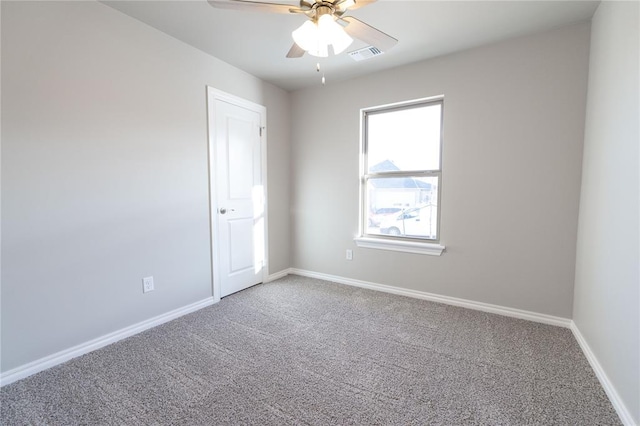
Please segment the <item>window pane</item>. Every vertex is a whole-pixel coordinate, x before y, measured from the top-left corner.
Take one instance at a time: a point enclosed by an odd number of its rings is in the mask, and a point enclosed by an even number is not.
[[[402,236],[414,238],[437,239],[438,185],[438,177],[390,177],[386,178],[373,178],[367,180],[367,196],[368,206],[365,219],[368,234]]]
[[[441,103],[424,106],[369,114],[367,118],[367,155],[368,173],[394,171],[440,170],[440,149]]]

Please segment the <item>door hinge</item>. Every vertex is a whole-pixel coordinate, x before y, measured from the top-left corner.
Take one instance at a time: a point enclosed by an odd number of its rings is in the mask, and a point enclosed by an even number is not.
[[[262,126],[259,126],[259,134],[261,138],[263,135],[263,130],[267,129],[266,128]]]

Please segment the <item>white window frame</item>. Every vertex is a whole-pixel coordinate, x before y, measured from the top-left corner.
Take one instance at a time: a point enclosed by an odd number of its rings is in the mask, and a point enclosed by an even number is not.
[[[442,187],[442,165],[444,110],[444,96],[440,96],[425,98],[361,109],[360,114],[360,171],[359,176],[360,184],[359,235],[354,240],[358,247],[440,256],[445,249],[445,245],[441,245],[441,209]],[[375,114],[425,106],[435,104],[441,104],[440,131],[440,169],[434,170],[378,173],[374,174],[368,173],[367,154],[367,117],[371,114]],[[368,208],[367,191],[367,179],[384,176],[403,177],[411,175],[423,177],[438,176],[437,229],[437,239],[424,239],[401,236],[391,236],[367,233],[366,212]]]

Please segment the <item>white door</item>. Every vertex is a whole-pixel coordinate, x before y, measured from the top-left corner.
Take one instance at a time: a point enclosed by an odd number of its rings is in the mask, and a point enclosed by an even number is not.
[[[209,107],[211,216],[212,222],[212,250],[215,300],[262,282],[266,269],[266,230],[264,178],[265,174],[265,138],[264,125],[266,112],[264,107],[209,88],[208,99]]]

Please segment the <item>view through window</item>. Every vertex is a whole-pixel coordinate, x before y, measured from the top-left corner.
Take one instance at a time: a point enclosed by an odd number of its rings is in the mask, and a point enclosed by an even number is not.
[[[404,104],[365,110],[363,123],[364,127],[363,159],[364,173],[361,177],[363,208],[362,227],[364,235],[390,236],[403,239],[439,240],[439,201],[441,178],[441,159],[443,99],[412,101]]]

